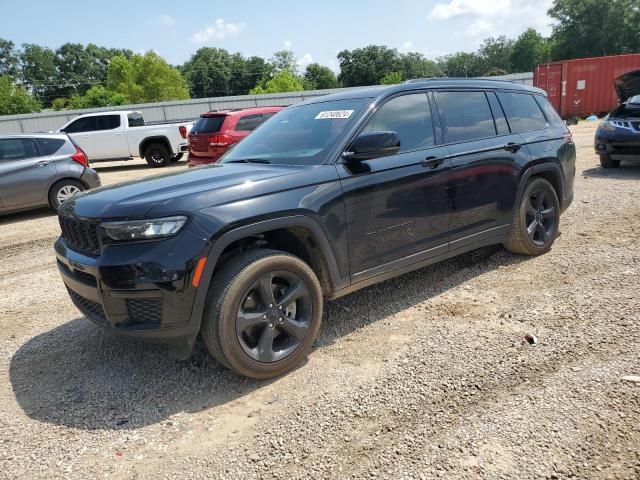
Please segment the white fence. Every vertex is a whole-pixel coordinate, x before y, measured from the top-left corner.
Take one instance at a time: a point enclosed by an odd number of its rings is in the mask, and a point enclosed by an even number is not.
[[[76,116],[86,113],[111,110],[134,110],[142,112],[147,123],[177,122],[195,119],[204,112],[222,109],[281,105],[285,106],[297,103],[310,98],[337,92],[349,89],[320,90],[260,95],[250,95],[206,98],[177,101],[77,110],[51,111],[29,114],[0,116],[0,134],[45,132],[57,129]],[[522,73],[496,77],[491,79],[501,79],[527,85],[533,85],[533,73]]]

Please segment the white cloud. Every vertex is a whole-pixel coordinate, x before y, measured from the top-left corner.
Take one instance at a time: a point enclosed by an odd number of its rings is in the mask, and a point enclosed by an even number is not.
[[[285,41],[284,42],[284,48],[287,50],[291,50],[291,49],[293,45],[292,41],[288,40],[287,40]]]
[[[403,43],[401,48],[400,49],[401,52],[409,52],[413,47],[413,43],[410,41],[408,41]]]
[[[429,15],[429,19],[434,20],[445,20],[464,15],[478,16],[487,17],[494,16],[506,13],[511,5],[512,0],[452,0],[447,3],[439,3],[434,6]]]
[[[157,23],[158,23],[167,27],[170,28],[174,27],[176,22],[174,18],[169,15],[163,15],[157,18]]]
[[[310,53],[306,53],[301,57],[297,59],[297,63],[300,69],[303,69],[308,65],[314,62],[312,55]]]
[[[492,27],[492,23],[486,20],[479,18],[472,23],[467,29],[464,33],[464,37],[476,38],[486,34],[490,31]]]
[[[194,33],[191,38],[193,43],[201,44],[206,43],[212,40],[222,40],[228,37],[236,37],[243,31],[246,26],[244,22],[235,23],[227,22],[223,19],[217,19],[213,25],[209,26],[202,30]]]

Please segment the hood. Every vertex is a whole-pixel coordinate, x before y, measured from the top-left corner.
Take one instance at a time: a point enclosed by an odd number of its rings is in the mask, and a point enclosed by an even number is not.
[[[640,94],[640,70],[625,73],[614,80],[614,86],[619,99],[622,104],[632,97]]]
[[[191,212],[219,204],[245,199],[278,191],[318,183],[320,175],[310,174],[308,171],[328,166],[293,166],[246,164],[216,164],[208,166],[193,168],[179,172],[160,175],[100,188],[79,195],[64,203],[60,208],[60,214],[90,219],[127,219],[157,217],[183,212]]]

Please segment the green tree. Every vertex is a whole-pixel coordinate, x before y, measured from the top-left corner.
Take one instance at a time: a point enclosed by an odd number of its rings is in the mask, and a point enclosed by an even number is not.
[[[127,102],[127,98],[121,93],[113,92],[101,86],[93,86],[83,95],[74,95],[70,97],[64,106],[68,109],[76,109],[95,108],[111,106],[125,105]],[[54,102],[61,99],[56,99]],[[52,104],[54,108],[56,107]]]
[[[15,85],[13,81],[9,75],[2,75],[0,78],[0,115],[9,115],[35,112],[40,110],[40,103],[35,99],[22,87]]]
[[[442,71],[440,67],[436,62],[427,59],[421,54],[417,52],[409,52],[400,55],[399,62],[400,65],[399,70],[401,72],[404,79],[430,78],[442,76]]]
[[[19,57],[22,80],[38,98],[46,104],[52,100],[51,96],[55,93],[56,87],[60,82],[57,74],[55,53],[51,49],[34,44],[23,44]]]
[[[489,69],[484,59],[476,53],[458,52],[453,54],[447,55],[439,58],[438,62],[445,75],[451,77],[479,77],[484,75]]]
[[[513,52],[514,41],[503,35],[496,38],[490,37],[484,40],[484,41],[478,50],[478,54],[483,60],[487,69],[499,69],[509,73],[513,71],[511,60],[512,50]]]
[[[297,61],[293,52],[289,50],[282,50],[274,53],[271,59],[271,63],[272,63],[276,72],[280,72],[285,70],[289,71],[293,75],[297,75]]]
[[[506,75],[510,72],[498,67],[494,67],[485,72],[484,76],[486,77],[501,76]]]
[[[514,72],[521,72],[532,71],[538,64],[550,61],[550,42],[546,39],[533,28],[530,28],[522,33],[515,42],[511,54],[511,63]]]
[[[229,85],[232,73],[232,60],[229,52],[223,49],[208,47],[202,47],[180,68],[187,81],[189,88],[192,97],[199,98],[228,95],[230,91]]]
[[[65,109],[65,108],[67,104],[67,99],[65,98],[55,98],[51,103],[51,108],[54,110],[59,111]]]
[[[382,85],[390,85],[402,83],[403,79],[402,73],[398,72],[390,72],[384,76],[380,81],[381,86]]]
[[[339,86],[336,76],[330,68],[321,65],[317,63],[312,63],[307,66],[304,76],[304,85],[306,90],[328,89],[335,88]]]
[[[186,99],[190,97],[187,83],[178,70],[170,65],[161,57],[153,52],[149,51],[142,55],[136,54],[129,58],[122,56],[114,57],[108,67],[107,80],[107,87],[110,91],[123,95],[127,103],[139,103]]]
[[[344,50],[338,53],[337,57],[339,61],[341,72],[339,76],[339,80],[343,85],[348,87],[353,86],[376,85],[380,83],[381,79],[390,72],[396,72],[400,70],[400,59],[396,49],[391,49],[385,46],[374,45],[370,45],[366,47],[352,50]]]
[[[553,5],[548,12],[549,16],[555,20],[552,36],[553,44],[552,54],[555,59],[566,59],[620,54],[636,52],[640,50],[640,0],[555,0]]]
[[[18,72],[18,67],[19,59],[13,42],[0,38],[0,75],[8,75],[14,79],[16,79]]]
[[[288,70],[285,69],[275,74],[272,78],[264,80],[249,92],[252,94],[261,94],[274,93],[298,91],[304,90],[303,82],[301,78],[294,75]]]

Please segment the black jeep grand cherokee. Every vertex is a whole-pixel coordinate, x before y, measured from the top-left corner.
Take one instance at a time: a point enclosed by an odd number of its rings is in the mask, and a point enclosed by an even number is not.
[[[199,332],[212,355],[220,362],[244,376],[270,378],[291,369],[309,353],[321,321],[324,297],[333,299],[363,287],[485,245],[502,243],[515,254],[538,255],[548,251],[558,234],[560,214],[572,202],[576,152],[569,133],[540,90],[498,81],[442,79],[418,80],[391,87],[354,90],[318,98],[283,110],[230,151],[220,164],[163,175],[93,191],[71,199],[59,208],[62,235],[55,245],[60,272],[74,303],[86,317],[105,328],[131,336],[169,343],[178,357],[187,358]]]

